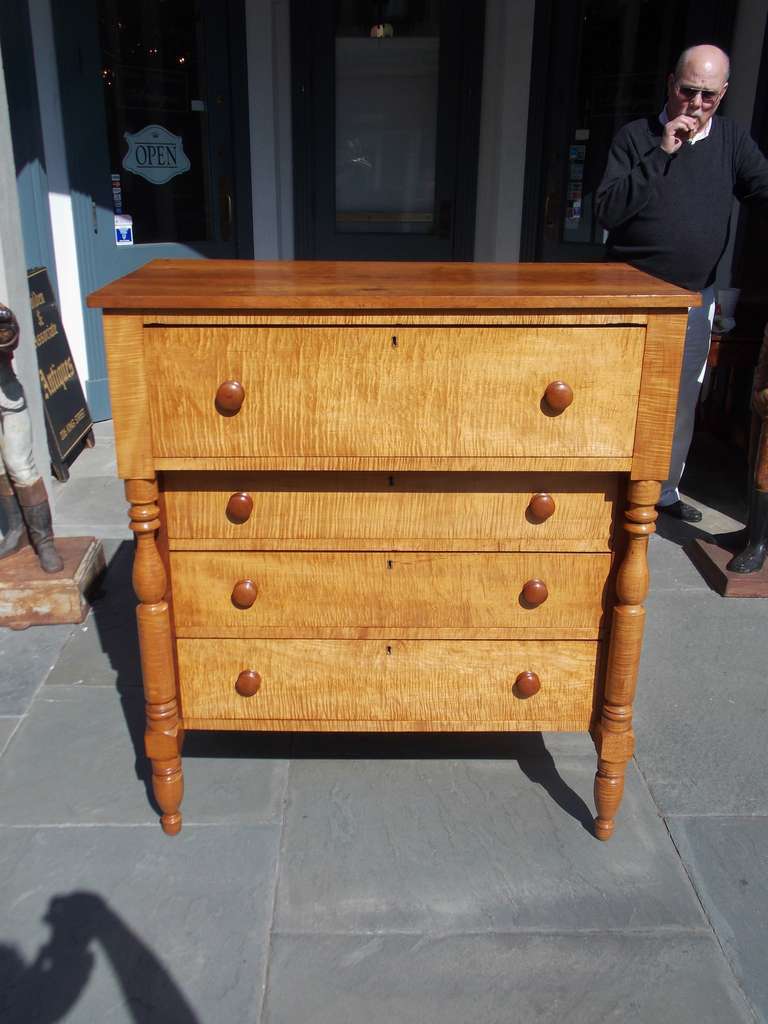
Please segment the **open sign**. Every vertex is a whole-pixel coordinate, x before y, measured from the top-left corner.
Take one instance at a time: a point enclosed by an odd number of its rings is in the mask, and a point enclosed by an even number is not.
[[[159,125],[149,125],[135,133],[123,133],[128,145],[128,150],[123,159],[122,166],[131,173],[141,176],[153,184],[162,184],[190,169],[190,162],[183,148],[183,139]]]

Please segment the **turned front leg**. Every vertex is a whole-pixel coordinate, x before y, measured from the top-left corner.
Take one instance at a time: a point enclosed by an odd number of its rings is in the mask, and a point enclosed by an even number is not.
[[[130,507],[131,528],[137,537],[133,573],[133,586],[140,603],[137,609],[137,616],[146,711],[145,750],[151,762],[153,791],[158,804],[162,811],[161,824],[166,834],[177,834],[181,828],[180,806],[183,795],[183,777],[180,753],[183,735],[179,720],[176,693],[172,630],[168,603],[165,599],[167,584],[165,568],[157,546],[156,535],[160,525],[157,484],[155,480],[127,480],[125,488]]]
[[[655,530],[656,506],[660,493],[660,483],[655,481],[630,481],[628,489],[628,506],[624,511],[627,547],[617,574],[616,589],[617,603],[614,609],[601,715],[594,731],[594,738],[598,754],[598,766],[594,788],[597,816],[595,820],[595,835],[602,840],[609,839],[614,830],[614,819],[622,799],[626,766],[634,751],[634,735],[632,731],[632,710],[641,651],[645,617],[644,601],[648,590],[647,546],[649,537]]]

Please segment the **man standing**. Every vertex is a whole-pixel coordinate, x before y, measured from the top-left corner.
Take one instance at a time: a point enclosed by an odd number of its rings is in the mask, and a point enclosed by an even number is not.
[[[597,218],[608,231],[608,258],[625,262],[675,285],[701,292],[702,305],[689,311],[669,477],[662,487],[658,510],[688,522],[699,522],[702,513],[680,500],[678,488],[692,438],[696,405],[706,365],[714,307],[713,285],[717,266],[728,242],[733,195],[742,201],[758,201],[768,204],[768,162],[748,134],[727,118],[713,117],[728,87],[729,59],[721,49],[705,44],[684,51],[668,79],[665,109],[656,117],[643,118],[623,126],[613,140],[604,176],[594,198]]]

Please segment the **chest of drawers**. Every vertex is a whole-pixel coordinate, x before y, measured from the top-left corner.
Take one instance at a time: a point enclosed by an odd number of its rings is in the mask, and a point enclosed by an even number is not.
[[[119,475],[124,478],[136,545],[134,577],[147,714],[146,747],[165,832],[181,828],[183,734],[192,729],[398,731],[590,730],[597,750],[595,835],[610,837],[633,744],[631,721],[647,586],[646,548],[668,464],[687,309],[696,297],[621,265],[549,265],[157,261],[90,296],[89,304],[103,309]]]

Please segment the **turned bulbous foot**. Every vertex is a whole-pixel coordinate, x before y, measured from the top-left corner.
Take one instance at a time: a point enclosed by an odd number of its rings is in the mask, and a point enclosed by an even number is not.
[[[594,833],[596,838],[602,841],[607,841],[614,834],[615,824],[613,820],[605,821],[595,817],[594,822]]]
[[[161,826],[164,833],[168,835],[177,835],[181,831],[182,823],[182,817],[180,813],[176,813],[174,814],[166,814],[161,817]]]

